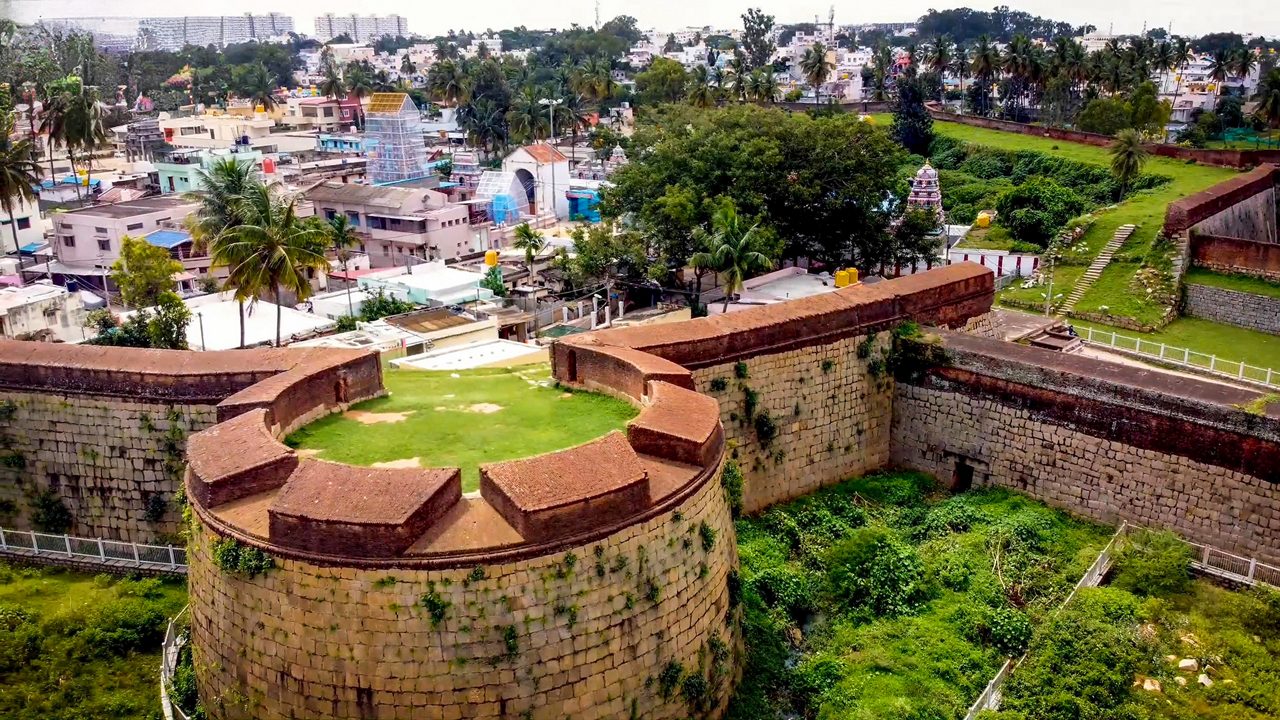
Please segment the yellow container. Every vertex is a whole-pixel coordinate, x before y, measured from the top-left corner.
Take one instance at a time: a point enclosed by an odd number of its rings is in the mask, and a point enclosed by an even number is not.
[[[849,275],[847,271],[843,270],[837,270],[835,274],[835,288],[842,288],[848,286],[850,283]]]
[[[855,268],[851,267],[846,270],[849,285],[855,285],[860,282],[859,277],[859,271]]]
[[[976,225],[980,228],[988,228],[991,223],[991,217],[986,211],[978,214],[976,221]]]
[[[499,251],[490,249],[485,252],[485,265],[489,267],[493,267],[498,265],[499,257]]]

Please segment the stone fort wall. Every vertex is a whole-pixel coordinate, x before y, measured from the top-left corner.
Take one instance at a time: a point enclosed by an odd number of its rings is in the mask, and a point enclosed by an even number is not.
[[[1280,299],[1212,286],[1188,282],[1184,286],[1184,314],[1217,322],[1280,335]]]
[[[1258,393],[1072,355],[1055,354],[974,337],[950,334],[944,339],[950,362],[918,379],[898,384],[893,406],[892,463],[927,472],[957,487],[992,485],[1010,488],[1085,517],[1117,525],[1121,521],[1174,530],[1187,538],[1271,563],[1280,563],[1280,407],[1259,416],[1237,408],[1257,399]]]
[[[705,680],[705,707],[719,713],[734,679],[736,632],[731,621],[728,577],[737,564],[732,518],[718,482],[709,482],[686,500],[648,520],[599,539],[515,562],[483,562],[444,569],[335,567],[284,558],[267,574],[251,579],[223,571],[210,559],[210,545],[221,537],[205,527],[194,534],[190,575],[193,637],[202,696],[214,718],[256,720],[293,717],[364,718],[685,718],[698,714],[683,690],[690,676]],[[659,678],[669,666],[681,668],[676,686],[664,688]]]

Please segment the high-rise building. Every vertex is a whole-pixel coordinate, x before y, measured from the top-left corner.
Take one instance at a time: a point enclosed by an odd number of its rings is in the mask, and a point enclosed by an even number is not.
[[[126,17],[80,17],[76,18],[49,18],[41,19],[38,24],[52,31],[89,33],[93,38],[96,47],[106,52],[126,52],[134,48],[138,35],[139,19]]]
[[[365,43],[375,41],[386,35],[410,37],[410,33],[407,27],[407,19],[398,15],[380,16],[338,15],[328,13],[315,18],[315,37],[322,41],[327,41],[340,35],[348,35],[355,43]]]
[[[294,31],[293,17],[274,12],[257,15],[248,13],[234,16],[196,16],[143,18],[139,20],[139,44],[146,49],[177,50],[187,45],[202,46],[213,45],[218,47],[255,40],[265,40]]]
[[[410,97],[404,93],[373,93],[366,114],[365,133],[369,159],[367,168],[369,183],[374,184],[399,182],[424,177],[427,172],[426,150],[423,136],[420,112]]]

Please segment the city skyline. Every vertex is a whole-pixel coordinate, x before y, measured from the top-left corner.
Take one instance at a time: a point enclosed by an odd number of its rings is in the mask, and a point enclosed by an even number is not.
[[[1077,24],[1093,24],[1102,32],[1139,33],[1145,27],[1169,27],[1176,32],[1194,35],[1226,31],[1249,32],[1271,36],[1280,35],[1280,14],[1268,13],[1269,0],[1241,0],[1207,14],[1201,5],[1182,0],[1165,3],[1154,13],[1149,5],[1082,0],[1067,8],[1048,0],[1034,0],[1009,4],[1014,9]],[[404,15],[413,33],[431,37],[455,28],[476,31],[520,26],[543,28],[593,24],[597,7],[594,0],[582,0],[538,6],[506,0],[496,0],[481,15],[465,4],[434,6],[430,12],[387,0],[369,0],[360,4],[354,15]],[[0,0],[0,15],[28,24],[42,18],[63,18],[108,15],[122,17],[157,17],[183,15],[229,15],[273,11],[294,17],[297,31],[313,35],[315,18],[326,13],[353,15],[349,6],[303,2],[299,0],[276,0],[267,6],[236,0],[216,3],[202,0],[182,5],[182,12],[165,12],[148,0],[117,0],[105,14],[102,5],[84,0]],[[818,0],[802,3],[786,3],[775,0],[752,2],[717,0],[695,5],[672,2],[650,3],[638,8],[618,1],[601,0],[598,11],[602,20],[624,14],[635,16],[643,28],[663,29],[706,25],[723,26],[740,24],[739,15],[748,7],[758,6],[777,17],[779,23],[809,22],[815,17],[825,20],[832,4]],[[834,7],[837,24],[911,21],[933,8],[974,7],[988,9],[984,3],[937,4],[929,0],[916,0],[877,7]]]

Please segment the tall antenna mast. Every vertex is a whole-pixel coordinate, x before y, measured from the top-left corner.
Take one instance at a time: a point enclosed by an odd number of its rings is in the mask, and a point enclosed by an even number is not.
[[[595,25],[598,30],[601,26],[600,15],[600,0],[595,0]]]
[[[835,13],[834,5],[830,5],[828,21],[830,41],[834,43],[835,39],[834,26],[834,11]]]

